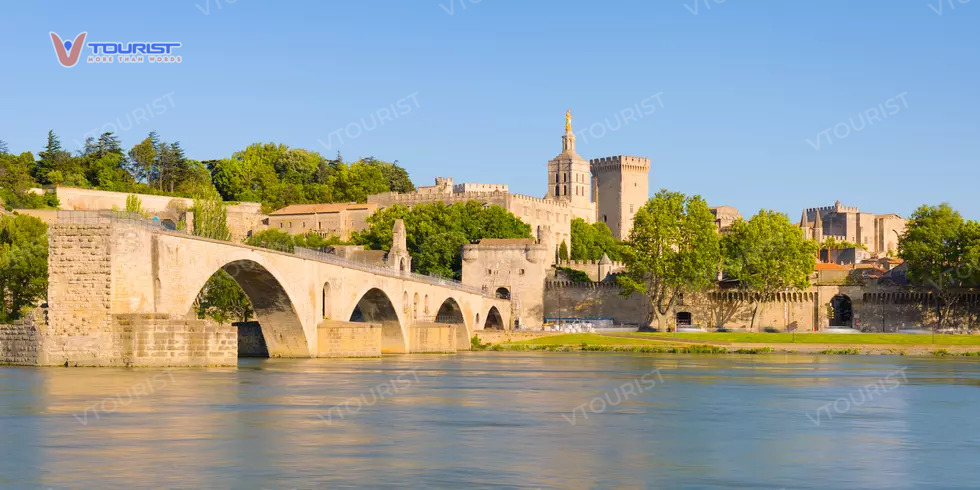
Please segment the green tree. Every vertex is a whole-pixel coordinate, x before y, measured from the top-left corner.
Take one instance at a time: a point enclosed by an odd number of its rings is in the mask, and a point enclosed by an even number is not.
[[[129,170],[135,180],[144,182],[151,183],[153,176],[156,172],[156,167],[159,139],[156,133],[151,131],[148,136],[129,151],[130,163]]]
[[[820,245],[820,250],[836,250],[852,248],[867,250],[867,247],[863,244],[844,240],[840,241],[832,236],[828,236]]]
[[[415,191],[415,187],[405,169],[399,166],[397,160],[393,163],[377,160],[372,157],[365,157],[361,162],[379,169],[383,178],[387,183],[389,191],[402,193],[406,193]]]
[[[327,179],[327,184],[332,190],[331,201],[336,202],[357,202],[362,203],[367,201],[367,196],[388,191],[388,185],[379,167],[360,162],[355,162],[349,166],[343,163],[337,164],[334,170]]]
[[[135,213],[145,215],[145,212],[142,207],[142,202],[140,198],[136,194],[132,194],[127,196],[126,205],[126,211],[130,213]]]
[[[916,210],[906,223],[906,231],[899,239],[899,256],[907,262],[909,280],[932,290],[936,300],[933,304],[937,318],[937,328],[941,328],[960,298],[959,289],[980,284],[980,224],[974,221],[965,221],[960,214],[944,203],[938,206],[923,205]]]
[[[705,201],[699,196],[687,197],[680,193],[667,191],[663,189],[636,212],[630,238],[625,244],[623,252],[627,272],[616,277],[625,297],[637,292],[644,293],[649,297],[651,305],[648,317],[648,324],[660,323],[671,309],[678,296],[686,292],[699,292],[715,285],[720,260],[719,239],[711,212]]]
[[[623,260],[623,244],[613,236],[610,229],[605,223],[599,222],[589,224],[580,218],[575,218],[570,222],[571,234],[571,241],[570,258],[574,260],[599,260],[604,254],[609,256],[611,260],[618,261]]]
[[[10,151],[7,144],[4,140],[0,139],[0,154],[6,154]]]
[[[204,193],[194,198],[193,212],[194,214],[194,234],[202,237],[226,241],[231,239],[231,235],[227,225],[227,212],[222,201],[215,191],[208,193]]]
[[[253,234],[246,239],[246,244],[252,246],[270,249],[284,252],[293,253],[296,245],[294,237],[288,233],[274,228],[270,228]]]
[[[352,237],[352,241],[376,250],[389,250],[392,244],[392,227],[396,219],[403,219],[406,227],[408,248],[413,257],[412,266],[416,272],[454,278],[460,278],[462,263],[461,246],[485,238],[531,238],[530,226],[499,206],[484,207],[479,201],[447,205],[440,202],[422,204],[409,208],[397,205],[380,210],[368,218],[369,229]]]
[[[37,218],[24,215],[0,216],[0,321],[6,322],[20,317],[46,297],[48,276],[47,271],[48,248],[47,235],[47,225]]]
[[[568,247],[565,241],[563,240],[559,247],[558,254],[558,260],[564,262],[569,260],[569,254]]]
[[[208,280],[196,299],[198,318],[209,318],[220,323],[243,322],[248,321],[254,314],[250,300],[233,277],[223,270],[219,270]]]
[[[753,329],[761,305],[774,300],[776,293],[787,290],[801,290],[809,287],[809,278],[815,267],[818,243],[805,239],[801,229],[790,221],[786,215],[768,210],[762,210],[748,221],[740,219],[733,222],[728,233],[720,239],[724,264],[724,272],[730,277],[740,282],[741,287],[749,291],[754,305],[751,325]]]

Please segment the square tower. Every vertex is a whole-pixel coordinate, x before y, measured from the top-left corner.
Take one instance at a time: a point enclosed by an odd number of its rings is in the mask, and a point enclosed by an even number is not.
[[[621,240],[628,238],[635,214],[649,200],[649,180],[650,158],[620,155],[589,160],[594,185],[597,208],[597,221],[607,223],[614,237]]]

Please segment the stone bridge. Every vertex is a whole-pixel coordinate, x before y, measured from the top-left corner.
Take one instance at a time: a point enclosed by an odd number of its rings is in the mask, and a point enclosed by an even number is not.
[[[39,353],[39,365],[235,365],[240,334],[235,327],[196,319],[196,299],[203,286],[216,271],[225,270],[237,281],[251,301],[269,357],[375,356],[384,353],[445,352],[468,349],[474,330],[508,328],[512,323],[511,302],[453,281],[411,273],[402,223],[395,223],[394,245],[381,265],[357,262],[319,251],[301,249],[288,253],[167,231],[146,222],[63,213],[49,231],[49,272],[48,321],[42,332],[45,342]]]

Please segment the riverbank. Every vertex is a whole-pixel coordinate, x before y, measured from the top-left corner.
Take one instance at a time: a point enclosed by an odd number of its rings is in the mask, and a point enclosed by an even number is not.
[[[874,334],[846,334],[724,333],[648,333],[568,334],[556,332],[477,332],[477,341],[473,346],[474,350],[516,351],[591,352],[686,353],[707,354],[764,354],[768,353],[842,355],[888,355],[944,357],[949,356],[980,357],[980,336],[956,335]]]

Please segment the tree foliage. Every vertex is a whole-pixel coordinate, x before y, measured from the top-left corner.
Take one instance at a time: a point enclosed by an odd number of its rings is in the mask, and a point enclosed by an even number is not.
[[[733,222],[728,232],[721,238],[721,248],[724,261],[724,273],[730,278],[738,281],[741,287],[749,291],[754,304],[751,326],[754,327],[760,305],[773,299],[777,292],[795,289],[805,289],[809,287],[809,277],[815,268],[818,243],[805,239],[801,229],[790,221],[786,215],[769,210],[762,210],[747,221],[740,219]]]
[[[305,234],[293,235],[278,229],[270,228],[254,234],[245,241],[247,245],[281,251],[291,253],[295,252],[295,247],[299,247],[317,250],[330,246],[337,245],[347,245],[353,243],[341,240],[339,237],[333,236],[325,238],[312,231]]]
[[[196,301],[199,318],[209,318],[221,323],[242,322],[248,321],[254,314],[250,300],[233,277],[223,270],[219,270],[210,278],[199,293]]]
[[[389,191],[408,192],[415,189],[404,167],[369,157],[350,163],[344,163],[338,154],[337,160],[329,160],[314,152],[273,143],[255,143],[225,158],[203,162],[188,158],[179,142],[167,142],[154,131],[127,150],[123,150],[119,138],[110,132],[86,139],[83,147],[74,155],[64,148],[59,137],[51,130],[36,160],[30,152],[17,157],[0,150],[0,163],[10,167],[18,185],[0,186],[0,195],[11,207],[44,207],[47,202],[28,196],[25,189],[47,185],[62,185],[120,192],[193,197],[216,190],[223,200],[260,202],[267,212],[293,204],[343,202],[366,202],[367,195]]]
[[[143,215],[146,213],[143,209],[141,199],[136,194],[132,194],[127,196],[126,205],[126,211],[130,213],[135,213]]]
[[[27,311],[39,303],[46,297],[48,278],[48,256],[47,225],[37,218],[24,215],[0,216],[0,321],[6,322],[20,317]]]
[[[204,193],[194,199],[194,205],[192,210],[194,214],[194,234],[202,237],[226,241],[231,239],[231,234],[227,226],[227,212],[224,204],[216,193]]]
[[[352,237],[354,241],[377,250],[389,250],[392,244],[392,228],[396,219],[403,219],[406,227],[408,251],[413,255],[412,267],[416,272],[452,278],[460,278],[462,265],[461,246],[483,238],[532,238],[530,226],[506,210],[496,205],[486,207],[477,200],[449,205],[439,202],[422,204],[409,208],[397,205],[380,210],[368,218],[369,229]]]
[[[589,224],[580,218],[576,218],[571,221],[571,249],[570,258],[574,260],[599,260],[605,254],[612,260],[620,262],[623,258],[623,244],[613,236],[611,231],[605,223],[599,222]]]
[[[688,292],[702,291],[714,285],[720,261],[719,240],[714,221],[714,217],[705,201],[699,196],[688,197],[680,193],[663,190],[659,192],[637,211],[630,236],[622,250],[627,272],[616,277],[622,289],[622,294],[628,296],[636,292],[645,293],[650,299],[651,305],[648,320],[651,324],[668,313],[679,295]]]
[[[934,306],[938,321],[937,327],[941,328],[959,299],[958,289],[980,285],[980,222],[964,220],[961,215],[946,203],[936,206],[923,205],[915,211],[906,224],[906,230],[899,242],[899,256],[907,262],[909,281],[933,290],[936,298]]]
[[[864,244],[842,240],[837,240],[836,237],[828,236],[820,245],[820,250],[836,250],[853,248],[867,250],[867,248]]]
[[[569,254],[568,247],[565,241],[563,240],[560,245],[558,251],[558,259],[563,262],[569,260]]]
[[[29,191],[30,189],[38,186],[32,175],[32,171],[35,164],[33,154],[26,152],[20,155],[14,155],[0,152],[0,197],[7,209],[29,209],[56,208],[58,204],[57,197],[50,193],[39,195]]]

